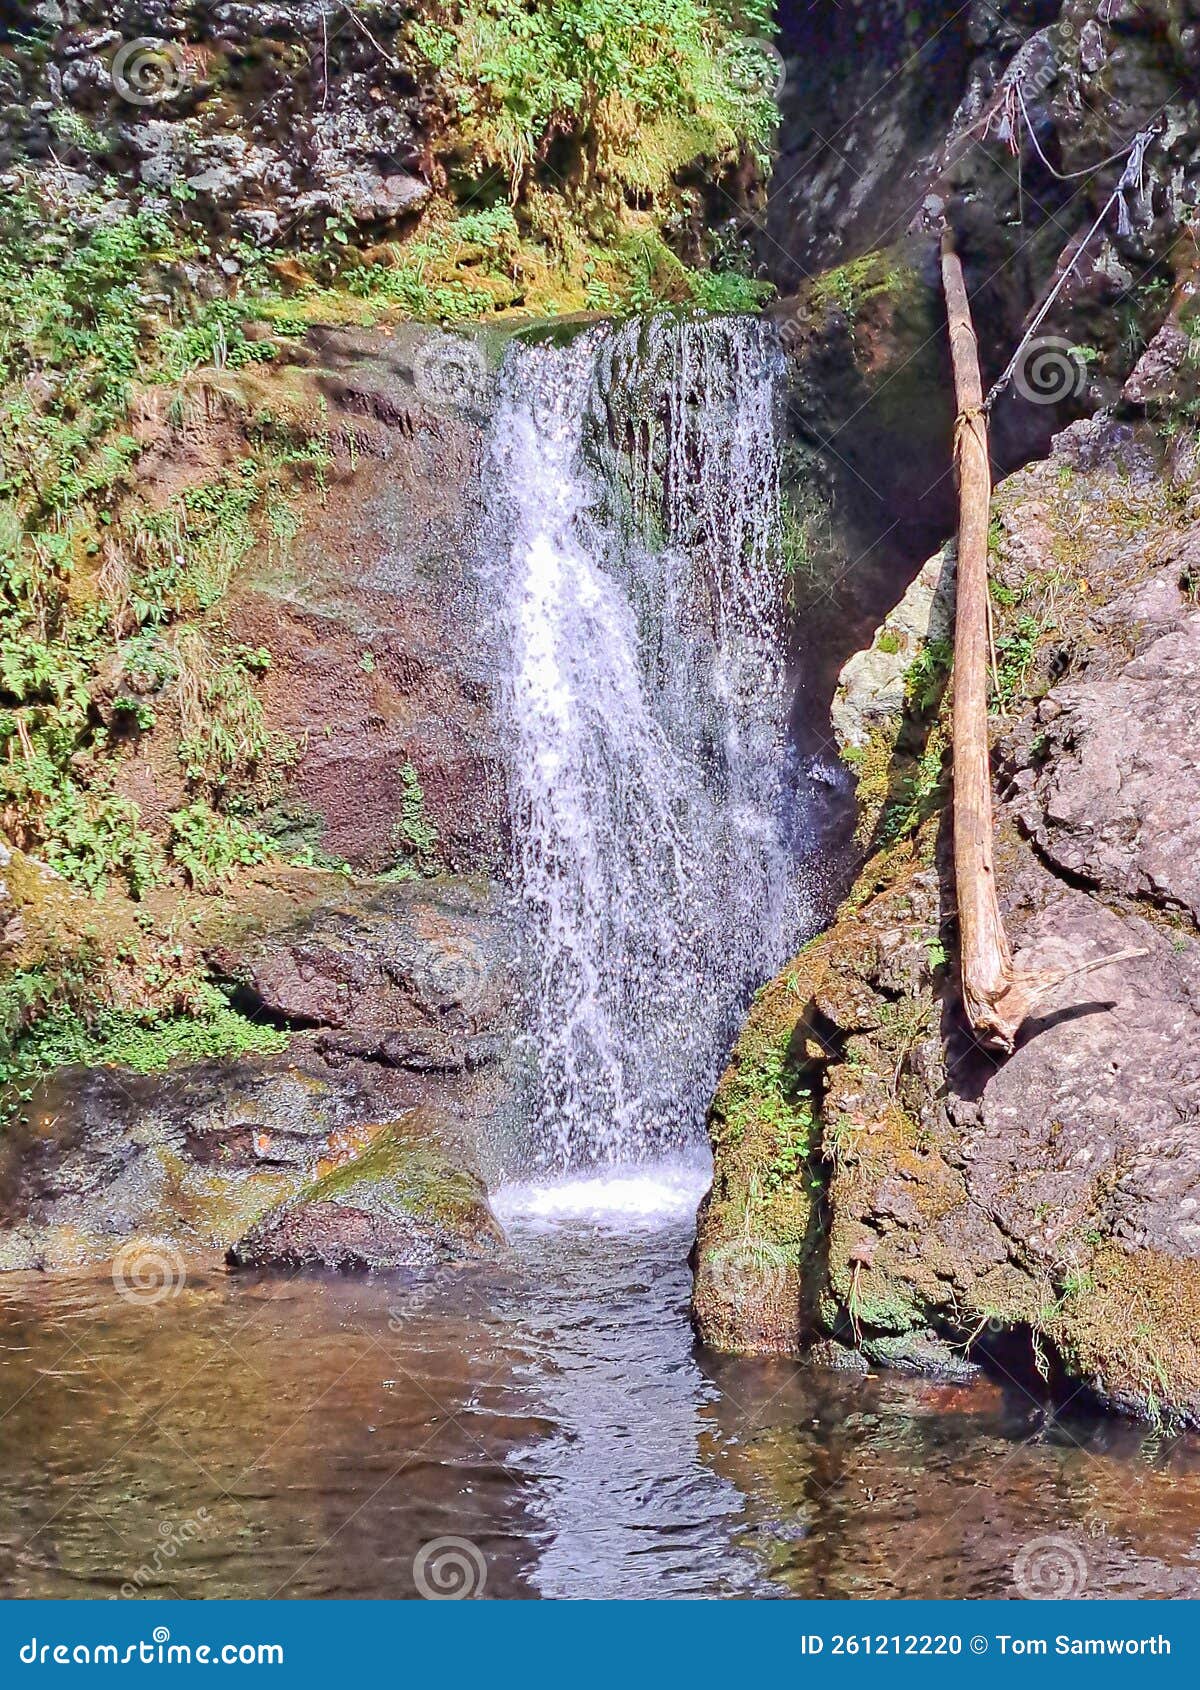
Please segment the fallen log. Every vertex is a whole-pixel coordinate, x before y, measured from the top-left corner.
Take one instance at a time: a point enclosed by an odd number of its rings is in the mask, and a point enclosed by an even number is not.
[[[987,564],[991,485],[987,428],[977,344],[963,272],[950,229],[942,234],[941,259],[956,399],[954,458],[959,497],[952,724],[954,874],[958,917],[962,1002],[968,1022],[982,1043],[1011,1053],[1019,1030],[1043,998],[1064,980],[1145,953],[1144,949],[1127,950],[1069,968],[1034,970],[1015,968],[999,907],[993,861],[993,816],[988,726],[989,601]]]

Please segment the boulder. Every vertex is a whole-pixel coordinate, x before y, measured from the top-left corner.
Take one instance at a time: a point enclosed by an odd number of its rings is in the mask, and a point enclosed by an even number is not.
[[[854,655],[842,669],[831,712],[834,733],[841,750],[865,746],[873,728],[901,715],[905,707],[907,676],[913,664],[931,642],[946,641],[953,632],[955,549],[950,543],[929,559],[875,635],[870,647]]]
[[[398,883],[348,882],[342,876],[263,866],[242,882],[223,908],[208,906],[196,941],[241,1008],[292,1033],[286,1052],[267,1057],[182,1063],[154,1075],[112,1067],[60,1070],[39,1086],[0,1142],[0,1268],[56,1268],[107,1259],[131,1237],[151,1237],[188,1253],[229,1249],[258,1217],[369,1140],[382,1122],[412,1118],[409,1141],[438,1125],[438,1154],[449,1168],[458,1156],[467,1170],[514,1135],[497,1124],[514,1113],[510,1054],[516,999],[511,938],[495,887],[446,879]]]
[[[239,896],[236,907],[209,919],[205,951],[209,966],[242,1004],[261,1017],[296,1028],[321,1029],[320,1050],[370,1058],[394,1067],[448,1074],[476,1071],[501,1057],[513,1029],[516,997],[514,939],[500,889],[490,883],[445,877],[407,881],[350,881],[336,875],[263,874]]]
[[[366,1148],[353,1159],[328,1171],[260,1218],[231,1248],[228,1259],[233,1266],[293,1269],[314,1268],[359,1271],[421,1267],[496,1256],[505,1238],[489,1207],[486,1188],[477,1170],[464,1163],[461,1149],[453,1156],[448,1153],[445,1124],[425,1109],[374,1132]]]
[[[150,1076],[115,1068],[63,1069],[37,1089],[19,1121],[10,1124],[0,1143],[0,1268],[61,1268],[110,1259],[127,1240],[140,1236],[166,1240],[187,1253],[226,1249],[260,1213],[304,1184],[321,1158],[337,1152],[359,1125],[377,1119],[381,1105],[376,1073],[364,1064],[332,1071],[314,1057],[291,1052],[281,1057],[195,1063]]]

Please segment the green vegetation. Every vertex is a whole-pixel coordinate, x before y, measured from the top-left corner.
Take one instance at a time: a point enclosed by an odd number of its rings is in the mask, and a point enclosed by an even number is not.
[[[276,770],[291,750],[268,735],[254,683],[269,667],[269,654],[229,643],[216,614],[240,563],[260,536],[276,543],[289,536],[288,492],[300,476],[321,476],[328,455],[320,436],[295,441],[261,417],[248,428],[250,455],[209,481],[186,487],[157,506],[130,492],[141,449],[134,412],[140,390],[171,384],[204,359],[230,366],[263,359],[272,348],[245,339],[249,310],[228,300],[202,305],[191,323],[163,325],[152,310],[149,283],[154,266],[185,254],[177,233],[157,212],[105,215],[101,196],[56,216],[28,193],[7,201],[0,222],[0,448],[5,468],[0,487],[0,824],[75,883],[99,894],[113,880],[135,897],[171,872],[247,860],[215,812]],[[137,804],[119,791],[120,755],[126,743],[154,729],[164,714],[177,726],[177,760],[197,798],[165,842],[145,831]],[[182,419],[188,401],[180,389],[174,402]]]
[[[396,842],[404,854],[389,874],[392,878],[405,879],[418,873],[427,875],[436,872],[435,855],[438,843],[437,829],[426,814],[424,794],[414,764],[406,760],[400,771],[403,790],[400,819],[395,828]]]
[[[1024,695],[1040,641],[1048,630],[1046,626],[1034,616],[1026,614],[1020,617],[1009,631],[996,642],[996,684],[993,703],[1003,707]]]
[[[34,1020],[4,1047],[0,1060],[0,1085],[25,1089],[37,1077],[64,1065],[120,1066],[142,1073],[162,1072],[174,1061],[237,1057],[252,1053],[271,1053],[287,1048],[288,1033],[255,1023],[233,1009],[216,989],[209,987],[203,1008],[193,1015],[156,1015],[104,1009],[85,1016],[71,1004],[59,1002]],[[22,995],[28,998],[29,976],[19,977],[5,988],[6,1006],[11,1008]]]
[[[887,805],[880,823],[880,841],[886,845],[915,834],[926,820],[941,810],[945,794],[945,780],[943,768],[947,743],[944,733],[935,725],[911,772],[903,777],[898,795]]]
[[[943,765],[948,741],[946,725],[938,718],[953,660],[953,641],[935,638],[924,643],[904,673],[904,710],[872,728],[865,745],[848,747],[842,757],[856,772],[860,818],[857,838],[887,847],[918,833],[924,823],[940,809],[944,795]],[[878,642],[885,650],[886,632]]]
[[[170,816],[172,855],[188,877],[190,884],[200,890],[210,889],[224,878],[237,866],[246,866],[263,861],[269,854],[269,844],[263,836],[234,817],[222,817],[201,799]]]
[[[940,705],[953,662],[953,640],[948,638],[927,640],[908,668],[904,678],[906,703],[916,712],[926,714]]]
[[[773,65],[755,41],[772,34],[770,9],[758,0],[744,7],[736,29],[697,0],[545,0],[535,8],[509,0],[438,0],[411,29],[412,44],[423,54],[460,119],[477,178],[494,172],[515,201],[548,175],[589,185],[599,197],[650,196],[667,191],[675,172],[701,158],[719,161],[744,149],[755,150],[764,163],[774,128]]]
[[[911,273],[898,265],[887,251],[873,251],[838,268],[822,273],[811,285],[810,298],[812,305],[826,311],[835,309],[851,320],[869,303],[884,296],[899,296],[911,284]]]

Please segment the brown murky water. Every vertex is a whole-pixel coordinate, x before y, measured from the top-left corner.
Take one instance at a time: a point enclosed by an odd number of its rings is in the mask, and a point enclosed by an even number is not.
[[[1016,1387],[951,1388],[892,1376],[864,1380],[707,1356],[695,1349],[686,1314],[694,1169],[606,1187],[508,1198],[511,1261],[437,1289],[417,1281],[234,1278],[214,1269],[153,1304],[119,1297],[108,1274],[0,1281],[0,1588],[5,1596],[402,1597],[417,1595],[413,1561],[423,1544],[447,1536],[469,1540],[489,1596],[655,1596],[978,1597],[1014,1595],[1013,1563],[1022,1546],[1052,1536],[1093,1597],[1200,1595],[1200,1443],[1107,1421],[1056,1417]]]

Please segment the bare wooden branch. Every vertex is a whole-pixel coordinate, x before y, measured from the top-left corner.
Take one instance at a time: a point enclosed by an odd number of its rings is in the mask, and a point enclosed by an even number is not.
[[[1066,979],[1146,952],[1132,949],[1063,970],[1015,969],[999,907],[993,862],[993,816],[988,728],[989,609],[987,563],[991,484],[987,429],[977,345],[963,272],[949,228],[942,236],[942,269],[956,396],[954,451],[959,503],[952,725],[954,872],[958,914],[962,1000],[968,1021],[983,1042],[1010,1052],[1021,1026],[1047,994]]]

